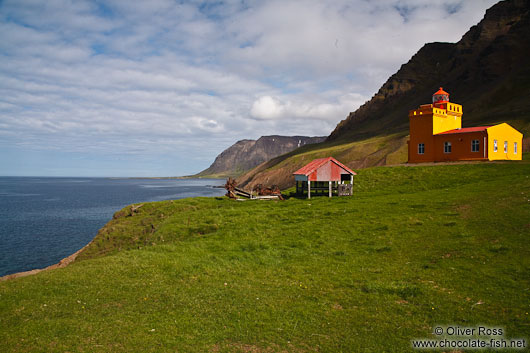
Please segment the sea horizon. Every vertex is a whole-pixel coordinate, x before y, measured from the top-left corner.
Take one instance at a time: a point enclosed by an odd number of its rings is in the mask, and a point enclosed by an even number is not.
[[[181,179],[179,178],[186,179],[224,179],[222,178],[218,178],[202,177],[194,175],[174,176],[74,176],[62,175],[58,176],[38,175],[0,175],[0,178],[84,178],[107,179]]]

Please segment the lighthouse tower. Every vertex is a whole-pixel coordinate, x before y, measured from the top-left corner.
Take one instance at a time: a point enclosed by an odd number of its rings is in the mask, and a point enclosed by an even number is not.
[[[449,102],[449,94],[441,88],[432,95],[432,104],[426,104],[422,105],[417,109],[409,111],[409,124],[410,130],[409,153],[409,162],[412,163],[435,161],[434,139],[434,135],[451,130],[460,129],[462,125],[462,105]]]

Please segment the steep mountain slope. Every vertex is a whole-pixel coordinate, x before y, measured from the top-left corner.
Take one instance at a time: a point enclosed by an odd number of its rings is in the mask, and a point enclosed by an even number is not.
[[[217,156],[215,160],[210,167],[196,175],[203,176],[209,175],[220,176],[238,176],[262,163],[267,161],[275,157],[291,151],[299,147],[324,141],[325,137],[287,136],[282,136],[275,135],[271,136],[263,136],[256,140],[240,140]]]
[[[480,23],[472,28],[456,43],[429,43],[424,46],[385,83],[373,97],[339,124],[324,143],[313,145],[276,158],[259,166],[239,179],[241,185],[253,186],[258,183],[277,184],[284,188],[293,185],[292,172],[312,159],[331,155],[352,168],[401,163],[406,162],[406,144],[408,132],[408,111],[431,101],[431,95],[441,86],[451,94],[451,100],[463,105],[463,126],[508,122],[525,135],[523,150],[529,151],[530,119],[530,66],[528,57],[530,53],[530,3],[526,0],[511,0],[500,2],[489,9]]]
[[[395,74],[391,76],[372,99],[339,123],[330,136],[330,140],[344,139],[360,133],[381,133],[382,124],[386,131],[400,131],[408,129],[407,112],[419,105],[430,102],[431,96],[439,86],[443,86],[457,102],[464,105],[464,125],[500,121],[530,114],[530,101],[527,96],[530,91],[530,66],[527,61],[530,50],[530,29],[529,2],[525,0],[512,0],[498,3],[487,11],[483,20],[467,32],[458,43],[429,43],[422,48]]]

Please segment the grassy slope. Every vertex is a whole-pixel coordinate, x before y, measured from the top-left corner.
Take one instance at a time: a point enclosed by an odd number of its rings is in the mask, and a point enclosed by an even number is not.
[[[507,337],[530,337],[530,250],[527,243],[530,230],[530,162],[520,163],[488,163],[426,167],[373,168],[361,170],[356,180],[356,195],[351,198],[315,198],[309,201],[293,199],[283,202],[236,202],[225,199],[201,198],[145,204],[134,217],[125,217],[130,208],[125,209],[102,230],[80,260],[66,268],[0,283],[0,339],[3,351],[221,351],[322,351],[326,352],[347,351],[391,352],[410,351],[410,339],[416,337],[431,338],[433,324],[452,324],[473,326],[479,323],[506,328]]]
[[[314,159],[332,156],[354,169],[365,168],[371,166],[396,164],[403,163],[407,159],[406,142],[406,137],[404,133],[397,134],[385,135],[366,138],[360,137],[351,141],[335,141],[305,146],[289,153],[272,159],[251,170],[237,179],[241,186],[251,189],[255,184],[278,185],[283,189],[290,187],[295,183],[292,173]]]
[[[355,134],[349,135],[337,140],[306,146],[270,160],[253,169],[242,176],[238,177],[238,181],[241,185],[250,189],[257,184],[272,185],[276,184],[283,188],[291,187],[295,182],[292,173],[314,159],[332,156],[355,170],[375,166],[403,164],[407,161],[407,148],[408,132],[403,129],[391,134],[385,134],[377,131],[376,127],[386,126],[384,122],[379,122],[372,127],[370,122],[362,122],[359,127],[366,129]],[[523,133],[526,141],[522,144],[526,151],[530,153],[530,122],[530,118],[513,119],[503,116],[504,120],[495,115],[495,119],[489,119],[481,120],[476,124],[464,122],[464,127],[476,125],[491,125],[503,122],[507,122]]]

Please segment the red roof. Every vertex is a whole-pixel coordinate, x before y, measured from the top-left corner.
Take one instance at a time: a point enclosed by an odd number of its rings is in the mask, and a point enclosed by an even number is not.
[[[354,170],[349,169],[349,168],[332,157],[329,157],[325,158],[315,159],[306,165],[295,172],[292,174],[299,175],[305,175],[307,176],[311,174],[316,170],[323,166],[324,165],[329,161],[333,162],[351,174],[356,175],[358,174],[353,171]]]
[[[433,94],[433,96],[436,95],[449,95],[449,93],[445,92],[441,86],[438,91]]]
[[[457,129],[447,131],[439,133],[436,135],[447,134],[468,133],[475,132],[485,131],[488,128],[492,126],[481,126],[479,127],[472,127]]]

